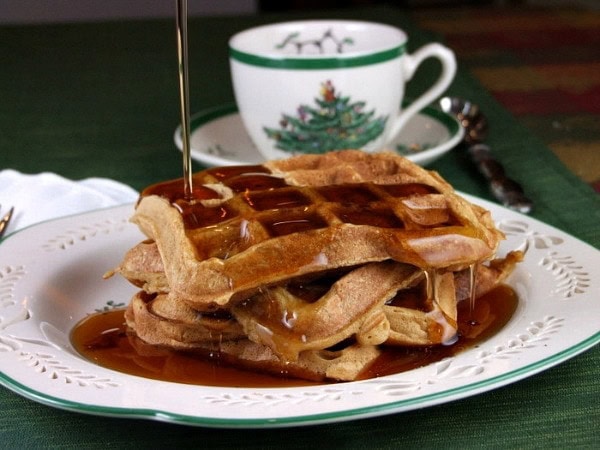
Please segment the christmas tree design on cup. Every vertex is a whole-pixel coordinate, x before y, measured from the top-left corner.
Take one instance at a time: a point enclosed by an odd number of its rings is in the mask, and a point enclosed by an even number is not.
[[[302,105],[297,108],[297,114],[294,116],[284,113],[279,123],[280,129],[264,127],[264,130],[269,138],[275,140],[277,148],[290,153],[324,153],[331,150],[347,149],[352,148],[356,149],[361,148],[381,135],[388,117],[381,117],[375,118],[375,110],[365,111],[366,102],[362,101],[352,102],[349,96],[345,97],[338,93],[330,80],[321,84],[320,98],[315,98],[315,106]]]

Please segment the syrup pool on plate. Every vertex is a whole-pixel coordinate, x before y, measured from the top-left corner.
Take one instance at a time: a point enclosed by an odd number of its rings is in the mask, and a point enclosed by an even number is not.
[[[218,349],[202,356],[149,345],[127,331],[122,308],[88,316],[72,329],[71,340],[76,350],[85,358],[103,367],[137,376],[164,381],[198,385],[232,387],[288,387],[314,384],[315,382],[290,378],[282,374],[277,376],[231,367],[221,360]],[[478,345],[500,330],[511,318],[516,308],[518,299],[513,289],[506,285],[500,285],[481,297],[472,306],[469,300],[462,300],[458,306],[458,339],[451,345],[442,345],[420,348],[398,347],[385,347],[381,356],[360,376],[364,379],[383,376],[410,370],[430,364]]]

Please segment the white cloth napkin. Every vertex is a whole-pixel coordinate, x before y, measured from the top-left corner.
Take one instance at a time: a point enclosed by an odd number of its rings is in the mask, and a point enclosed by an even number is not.
[[[11,206],[15,208],[14,213],[6,232],[7,234],[36,223],[55,218],[136,201],[138,194],[135,190],[124,184],[105,178],[89,178],[78,181],[73,181],[52,173],[26,174],[10,169],[0,171],[0,217],[4,216]]]

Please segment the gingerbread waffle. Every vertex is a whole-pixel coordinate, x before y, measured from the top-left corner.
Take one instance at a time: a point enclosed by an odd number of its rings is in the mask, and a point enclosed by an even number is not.
[[[137,294],[131,300],[126,313],[127,322],[134,333],[131,337],[132,344],[142,352],[148,352],[148,345],[172,348],[176,350],[194,353],[216,362],[286,377],[294,377],[314,381],[335,380],[348,381],[356,379],[360,373],[372,364],[382,352],[377,346],[362,346],[355,344],[350,344],[341,348],[321,350],[305,351],[294,361],[283,360],[267,346],[255,343],[246,338],[236,339],[224,339],[218,342],[208,341],[194,341],[190,342],[171,339],[161,333],[163,320],[151,312],[148,300],[143,294]]]
[[[456,195],[451,187],[436,174],[425,170],[396,155],[389,153],[369,154],[358,151],[342,151],[315,157],[302,156],[257,166],[240,166],[211,169],[195,174],[193,199],[184,199],[180,179],[149,187],[142,193],[133,220],[148,237],[155,242],[163,264],[169,292],[199,311],[222,308],[247,298],[266,285],[280,284],[289,279],[330,270],[390,259],[425,269],[457,270],[490,258],[494,253],[501,235],[494,227],[487,212]]]
[[[313,380],[333,379],[340,380],[354,380],[380,355],[378,344],[384,343],[390,334],[389,323],[382,309],[385,303],[396,296],[399,291],[413,286],[423,278],[423,273],[414,267],[390,261],[370,263],[341,274],[328,274],[322,279],[289,285],[285,288],[279,286],[268,288],[234,307],[231,313],[204,313],[195,311],[165,294],[148,294],[141,291],[133,297],[126,314],[127,323],[139,338],[147,343],[182,350],[198,352],[226,362],[270,372],[290,374]]]
[[[262,308],[258,304],[265,298],[282,300],[282,287],[267,288],[259,295],[239,305],[239,311],[232,314],[198,312],[164,294],[150,294],[140,291],[132,298],[125,316],[128,325],[138,338],[149,344],[198,353],[222,362],[257,370],[312,380],[354,380],[381,354],[380,350],[374,342],[366,342],[372,334],[377,334],[378,323],[372,320],[369,313],[378,308],[402,286],[411,284],[422,274],[409,266],[391,262],[384,262],[361,267],[341,276],[337,282],[320,281],[318,286],[328,285],[330,295],[325,294],[315,302],[307,302],[305,297],[297,302],[303,304],[303,311],[288,310],[288,327],[294,330],[295,338],[282,334],[276,321],[258,323],[270,315],[258,315]],[[315,331],[294,326],[293,322],[295,318],[320,330],[324,338],[307,346],[298,347],[299,333]],[[355,300],[356,309],[362,308],[367,314],[356,313],[349,317],[342,306],[349,306],[348,300]],[[359,299],[348,299],[344,296],[352,287],[362,294]],[[366,280],[382,283],[385,288],[372,291]],[[310,307],[320,302],[319,317],[307,312]],[[383,338],[378,338],[378,344],[387,338],[388,327],[383,326]],[[356,340],[350,338],[355,335],[363,337]],[[271,312],[275,312],[275,305],[271,305]],[[328,332],[323,325],[332,327]],[[307,286],[314,286],[314,282],[308,282]],[[276,306],[291,306],[283,303]],[[266,336],[270,336],[274,339],[269,341]],[[326,314],[329,320],[322,320]],[[251,328],[249,334],[245,328]]]
[[[381,346],[428,346],[452,342],[456,332],[456,305],[458,299],[466,300],[469,277],[467,271],[426,274],[408,265],[388,261],[380,263],[371,263],[342,274],[328,274],[321,279],[268,288],[234,307],[231,312],[205,313],[197,311],[165,294],[137,293],[131,301],[126,315],[127,323],[139,338],[150,344],[199,353],[226,363],[253,369],[314,380],[354,380],[373,363],[380,353]],[[489,265],[478,265],[476,275],[478,280],[477,295],[482,295],[505,280],[523,256],[520,252],[511,252],[506,258],[493,260]],[[426,292],[429,285],[432,292]]]
[[[478,296],[505,278],[521,257],[520,253],[483,265],[493,257],[502,234],[495,228],[488,212],[464,200],[441,178],[392,153],[369,154],[358,151],[341,151],[318,156],[301,156],[256,166],[240,166],[210,169],[194,174],[192,196],[183,196],[182,179],[158,184],[143,191],[132,219],[148,238],[128,251],[122,263],[114,270],[142,289],[132,298],[126,314],[126,322],[139,339],[149,344],[198,353],[240,366],[314,380],[355,380],[380,355],[382,346],[428,346],[452,342],[457,333],[457,302],[465,296],[465,280],[478,279]]]
[[[250,340],[268,346],[283,359],[293,361],[297,359],[300,352],[308,350],[316,350],[329,348],[351,337],[364,346],[381,344],[387,340],[389,332],[389,324],[382,310],[384,304],[395,296],[398,291],[414,285],[422,276],[422,272],[411,266],[390,261],[377,263],[369,263],[353,270],[333,282],[329,278],[306,284],[292,284],[264,289],[247,300],[233,307],[232,313],[241,324]]]

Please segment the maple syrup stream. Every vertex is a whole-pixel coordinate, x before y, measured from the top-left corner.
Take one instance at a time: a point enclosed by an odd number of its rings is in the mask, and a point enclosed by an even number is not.
[[[193,188],[192,181],[192,168],[190,142],[190,119],[189,96],[188,44],[187,31],[187,0],[177,0],[176,7],[176,25],[179,86],[182,129],[182,145],[183,167],[184,194],[186,199],[191,200]]]

